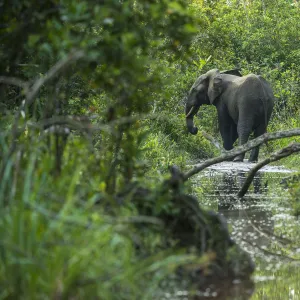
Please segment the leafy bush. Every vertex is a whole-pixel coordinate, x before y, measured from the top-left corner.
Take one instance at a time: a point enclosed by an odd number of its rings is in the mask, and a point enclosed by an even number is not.
[[[3,20],[1,24],[0,67],[3,72],[0,77],[0,178],[0,299],[102,298],[107,299],[154,299],[161,281],[179,265],[200,260],[172,248],[174,241],[168,241],[157,217],[160,212],[179,220],[181,210],[172,204],[164,186],[168,167],[176,163],[183,170],[191,161],[213,156],[218,151],[200,133],[204,131],[220,140],[215,108],[211,106],[202,107],[195,121],[200,130],[196,137],[187,133],[185,127],[184,105],[187,93],[196,78],[211,68],[228,69],[240,66],[244,72],[262,73],[272,84],[278,100],[270,127],[271,131],[299,126],[299,38],[298,6],[279,0],[274,7],[270,1],[249,1],[243,5],[238,1],[166,1],[106,1],[102,2],[66,0],[57,1],[49,0],[42,2],[36,1],[5,1],[0,3]],[[149,201],[142,195],[139,203],[133,203],[133,195],[138,187],[151,192]],[[154,214],[149,216],[142,215],[138,208],[143,205]],[[298,183],[292,191],[298,213]],[[272,145],[283,146],[291,140],[285,140]],[[164,250],[169,242],[170,250]]]
[[[151,132],[158,132],[156,133],[151,133],[147,139],[144,146],[146,151],[145,156],[150,162],[150,163],[155,169],[159,166],[163,166],[162,169],[166,171],[168,166],[175,164],[183,168],[194,160],[210,157],[214,154],[215,149],[210,142],[206,140],[200,132],[195,136],[193,136],[187,132],[185,122],[185,114],[181,114],[177,116],[170,115],[168,118],[164,117],[159,118],[158,121],[153,121],[149,126]]]
[[[134,206],[130,209],[116,204],[114,199],[105,193],[105,182],[100,174],[90,166],[98,160],[84,147],[66,147],[63,173],[57,178],[51,176],[51,157],[43,151],[44,144],[35,144],[35,150],[30,153],[18,153],[18,159],[12,161],[8,164],[0,187],[1,201],[0,236],[1,240],[0,275],[1,299],[13,298],[38,299],[67,298],[74,297],[83,298],[128,299],[137,298],[152,299],[153,294],[159,289],[158,283],[173,270],[183,258],[183,255],[160,252],[154,246],[153,239],[159,240],[159,235],[152,232],[152,248],[144,251],[149,255],[143,259],[137,255],[135,240],[140,236],[135,228],[134,217],[136,212]],[[139,223],[156,222],[141,216]]]
[[[291,199],[291,202],[294,212],[295,215],[298,216],[300,215],[300,175],[298,174],[295,175],[291,177],[289,181],[289,191]]]

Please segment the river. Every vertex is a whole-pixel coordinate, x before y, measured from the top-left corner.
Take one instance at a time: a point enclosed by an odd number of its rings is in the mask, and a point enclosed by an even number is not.
[[[222,299],[252,299],[293,300],[300,299],[300,219],[293,216],[289,196],[288,189],[285,178],[292,175],[292,171],[282,167],[266,166],[258,172],[248,192],[242,201],[237,199],[235,195],[241,187],[252,164],[245,162],[241,163],[225,162],[210,167],[192,179],[196,196],[199,200],[199,204],[211,210],[217,211],[225,216],[233,239],[245,250],[251,255],[256,265],[256,270],[253,276],[255,288],[251,292],[252,296],[247,296],[248,290],[236,289],[236,293],[228,298],[224,296]],[[217,298],[217,295],[211,295],[207,294],[207,298]],[[204,294],[199,299],[205,298]]]

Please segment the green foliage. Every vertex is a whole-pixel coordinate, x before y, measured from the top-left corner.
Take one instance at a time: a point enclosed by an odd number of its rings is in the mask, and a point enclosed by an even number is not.
[[[300,175],[298,174],[297,174],[293,176],[288,180],[288,182],[290,197],[291,201],[290,201],[294,211],[295,216],[299,216],[300,214]]]
[[[158,62],[158,57],[162,52],[171,59],[186,52],[192,37],[197,28],[197,24],[184,1],[145,1],[141,3],[134,1],[116,1],[97,4],[88,0],[78,3],[72,0],[60,1],[60,4],[48,0],[48,5],[42,6],[28,2],[3,6],[3,13],[7,22],[3,31],[7,35],[1,47],[2,64],[6,66],[7,75],[31,80],[39,74],[43,74],[60,58],[64,57],[74,49],[81,49],[85,55],[78,63],[54,78],[49,86],[45,86],[34,105],[30,110],[28,116],[32,116],[39,120],[59,115],[73,114],[77,115],[99,113],[96,123],[117,122],[111,126],[110,132],[104,132],[99,139],[103,146],[100,150],[104,166],[101,171],[107,172],[106,188],[113,193],[120,184],[126,183],[136,175],[135,170],[136,159],[141,138],[135,134],[140,131],[138,121],[130,119],[135,115],[149,112],[151,103],[157,94],[163,97],[160,81],[164,76],[164,70]],[[18,49],[18,58],[12,53],[5,55],[5,49],[11,48],[10,41],[14,34],[22,34],[28,16],[30,21],[22,40],[18,39],[14,49]],[[10,109],[15,108],[11,93],[16,93],[18,98],[22,98],[22,93],[14,88],[4,86],[4,103]],[[20,65],[25,63],[31,69],[12,68],[11,65]],[[123,179],[117,179],[118,174],[123,174]],[[24,13],[28,9],[29,16]],[[19,14],[20,18],[12,18]]]
[[[299,285],[300,279],[299,275],[298,268],[292,265],[288,265],[285,267],[283,267],[279,270],[270,269],[266,264],[264,269],[257,273],[258,281],[256,287],[256,292],[251,299],[258,300],[268,298],[281,300],[285,300],[288,294],[292,298],[296,299],[300,297],[299,290]]]
[[[197,136],[193,136],[188,133],[185,127],[185,114],[181,114],[176,116],[171,115],[167,117],[162,117],[158,119],[158,121],[153,122],[150,126],[152,133],[157,131],[161,132],[161,139],[157,135],[154,140],[160,140],[159,144],[166,149],[169,157],[173,153],[177,157],[180,152],[185,153],[185,164],[192,159],[206,158],[211,156],[214,152],[212,151],[214,150],[210,143],[199,133]],[[157,151],[159,148],[148,145],[148,148],[152,148],[152,151]]]
[[[200,131],[207,132],[220,140],[214,106],[202,107],[195,122],[200,130],[196,136],[186,134],[184,108],[186,94],[197,76],[214,67],[221,69],[241,67],[244,74],[251,72],[260,73],[271,82],[278,99],[269,129],[273,131],[299,126],[299,76],[299,6],[282,0],[274,1],[186,1],[182,0],[142,1],[94,1],[88,0],[0,1],[1,19],[0,67],[2,80],[6,78],[22,80],[27,86],[0,81],[0,206],[0,299],[100,298],[107,299],[153,299],[161,281],[179,265],[193,261],[195,257],[161,250],[165,239],[159,221],[155,217],[162,212],[178,215],[179,211],[161,191],[169,166],[175,164],[184,169],[191,161],[212,156],[217,152]],[[133,192],[138,185],[153,190],[148,206],[153,216],[137,216],[138,205],[131,202]],[[45,79],[70,53],[83,53],[78,61],[70,61],[43,84],[29,106],[24,105],[24,99],[36,81]],[[296,183],[291,192],[298,212],[299,187]],[[291,139],[271,144],[274,149],[285,146]],[[140,252],[136,251],[139,240],[146,247]],[[288,163],[295,165],[300,161],[296,155]]]
[[[1,197],[0,246],[0,282],[2,299],[15,299],[21,296],[25,299],[51,299],[55,297],[69,298],[73,297],[80,298],[131,299],[152,299],[152,295],[159,289],[159,282],[183,260],[192,261],[193,257],[180,254],[154,251],[153,239],[159,241],[159,234],[151,232],[152,248],[145,250],[146,258],[139,258],[136,252],[135,240],[140,238],[140,233],[136,231],[134,221],[134,209],[116,206],[115,200],[104,192],[104,182],[99,174],[93,173],[91,165],[95,163],[95,157],[90,157],[84,161],[80,158],[88,155],[87,147],[72,146],[65,151],[64,170],[59,178],[51,177],[51,157],[43,151],[44,145],[36,143],[34,151],[27,155],[18,153],[18,158],[7,165],[5,174],[13,174],[13,182],[9,181],[8,176],[4,176],[0,188]],[[158,221],[140,217],[138,222],[150,225]],[[108,213],[105,207],[113,209],[115,213]],[[6,187],[11,189],[5,194]],[[141,276],[146,280],[140,281]]]
[[[144,145],[144,153],[146,160],[147,158],[147,163],[146,163],[149,167],[149,172],[153,171],[155,172],[164,172],[164,173],[168,171],[169,166],[173,165],[177,165],[181,168],[185,167],[186,161],[185,154],[176,143],[169,138],[165,135],[161,133],[155,134],[149,134],[149,135]]]
[[[294,184],[294,186],[291,191],[291,193],[293,204],[294,213],[297,217],[298,216],[300,215],[300,185],[298,181],[298,184]]]
[[[142,239],[145,245],[147,240],[130,220],[136,213],[136,207],[124,206],[122,201],[130,202],[132,189],[136,183],[156,186],[158,181],[148,182],[143,178],[146,170],[140,147],[145,140],[144,124],[141,120],[146,117],[156,96],[163,99],[167,62],[188,54],[188,48],[198,24],[184,1],[106,1],[102,2],[65,0],[49,2],[27,1],[0,2],[2,21],[1,27],[0,66],[5,78],[17,78],[28,82],[30,88],[36,79],[44,80],[71,53],[84,53],[76,63],[71,61],[61,70],[56,72],[40,89],[36,99],[31,99],[34,104],[24,108],[20,114],[16,113],[23,101],[26,90],[18,86],[0,83],[1,105],[6,115],[1,119],[1,158],[0,171],[2,179],[0,184],[1,204],[1,253],[0,276],[1,298],[47,299],[56,298],[152,299],[162,279],[184,260],[189,261],[187,256],[161,251],[160,244],[161,236],[156,232],[148,232],[148,236],[158,242],[143,250],[143,258],[136,251],[136,239]],[[140,222],[158,222],[154,218],[150,220],[138,215]],[[160,56],[167,58],[164,65],[160,64]],[[162,198],[168,208],[168,198]],[[57,126],[64,132],[58,131]]]
[[[193,48],[194,58],[197,61],[211,56],[210,62],[207,64],[207,68],[216,67],[220,69],[228,69],[241,66],[243,74],[251,72],[262,75],[271,82],[277,99],[274,116],[281,122],[287,118],[299,115],[299,90],[298,86],[299,70],[299,50],[300,42],[298,37],[299,27],[299,5],[295,3],[288,3],[283,0],[274,3],[263,1],[249,1],[241,3],[240,1],[213,1],[201,6],[194,6],[201,14],[205,14],[208,26],[203,27],[200,35],[195,39]],[[283,110],[289,114],[284,115]]]

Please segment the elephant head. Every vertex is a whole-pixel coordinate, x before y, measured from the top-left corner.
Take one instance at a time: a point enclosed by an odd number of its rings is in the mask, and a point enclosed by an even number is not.
[[[186,117],[186,122],[188,130],[191,134],[196,134],[198,131],[197,127],[194,126],[193,119],[194,116],[198,111],[201,105],[206,104],[213,104],[217,98],[222,92],[222,80],[220,71],[217,69],[213,69],[204,74],[197,78],[197,79],[189,92],[185,109]]]
[[[201,105],[206,104],[214,104],[217,98],[219,97],[226,87],[225,80],[223,80],[223,74],[232,75],[241,77],[242,75],[238,69],[229,70],[220,72],[218,69],[213,69],[197,78],[190,91],[189,92],[185,109],[186,118],[186,122],[188,130],[191,134],[196,134],[198,131],[197,127],[194,126],[193,119],[194,116],[198,111]]]

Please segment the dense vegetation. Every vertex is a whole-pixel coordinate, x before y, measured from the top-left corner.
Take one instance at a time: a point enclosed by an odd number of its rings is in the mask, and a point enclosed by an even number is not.
[[[176,164],[182,170],[193,160],[211,157],[221,152],[201,132],[206,132],[220,141],[214,107],[202,107],[198,121],[200,131],[197,136],[188,135],[185,127],[184,104],[187,93],[196,77],[215,66],[221,70],[239,68],[243,74],[254,73],[263,75],[271,84],[277,98],[269,132],[300,127],[300,49],[299,28],[300,4],[296,1],[279,0],[227,1],[177,0],[173,1],[131,0],[90,1],[61,0],[25,1],[0,1],[0,177],[0,299],[151,299],[160,290],[162,281],[180,265],[191,263],[203,266],[212,259],[209,253],[201,258],[174,246],[161,222],[161,216],[179,216],[178,206],[174,205],[174,194],[182,194],[192,189],[190,184],[169,185],[169,166]],[[298,176],[290,186],[291,202],[297,214],[300,209],[300,185]],[[289,144],[294,138],[273,142],[262,149],[262,155]],[[299,156],[293,156],[284,162],[290,167],[300,163]],[[142,191],[147,194],[143,197],[136,194]]]

